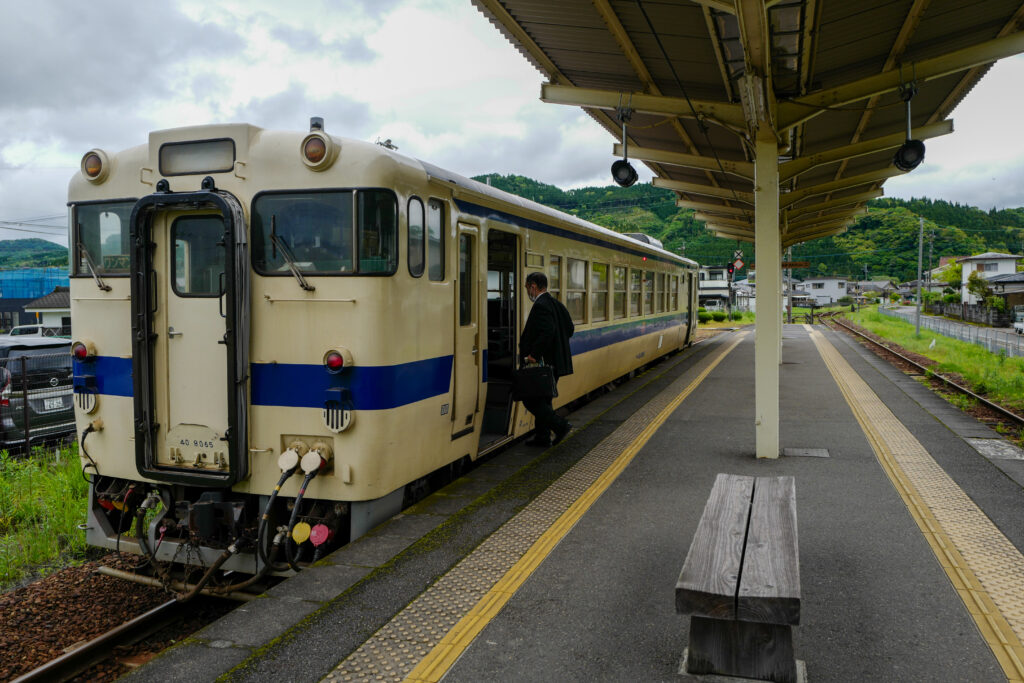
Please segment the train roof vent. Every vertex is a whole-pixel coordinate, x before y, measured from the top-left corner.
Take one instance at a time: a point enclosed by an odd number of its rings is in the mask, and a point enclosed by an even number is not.
[[[661,241],[644,233],[625,233],[626,236],[638,241],[645,243],[663,250],[663,245]]]

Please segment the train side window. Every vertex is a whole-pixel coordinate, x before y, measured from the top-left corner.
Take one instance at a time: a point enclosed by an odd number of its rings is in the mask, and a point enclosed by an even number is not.
[[[562,300],[561,291],[561,256],[557,255],[549,255],[548,270],[547,274],[548,280],[548,291],[551,296],[557,300]]]
[[[424,209],[422,201],[417,197],[411,197],[408,204],[408,265],[409,273],[414,277],[421,277],[424,271],[425,251],[425,236]]]
[[[357,192],[358,205],[359,227],[358,241],[359,247],[359,260],[358,269],[360,273],[393,273],[397,266],[397,206],[395,195],[385,190],[361,190]]]
[[[613,319],[620,319],[626,317],[627,277],[627,271],[626,267],[620,266],[613,266]]]
[[[665,311],[665,306],[667,294],[666,281],[666,275],[663,273],[656,273],[656,280],[655,303],[655,312],[660,313]]]
[[[669,304],[669,308],[672,312],[678,310],[678,299],[679,277],[674,275],[670,277],[669,283],[670,289]]]
[[[565,304],[574,323],[584,323],[587,309],[586,292],[587,261],[568,258],[567,263],[567,283]]]
[[[607,320],[608,293],[609,289],[608,270],[608,264],[592,263],[591,268],[591,276],[590,280],[591,288],[591,301],[590,322],[598,322]]]
[[[654,287],[654,275],[653,271],[644,271],[644,297],[643,315],[650,315],[653,311]]]
[[[130,232],[129,221],[134,202],[78,204],[73,208],[75,251],[71,259],[74,274],[88,277],[92,275],[92,267],[100,275],[128,274],[130,266],[130,254],[129,250]]]
[[[641,315],[642,276],[642,271],[633,268],[630,272],[629,314],[632,317],[637,317]]]
[[[472,242],[473,236],[463,233],[459,238],[459,270],[458,274],[459,286],[459,326],[471,325],[473,321],[473,276],[474,272]]]
[[[427,258],[428,278],[433,281],[444,281],[444,209],[441,201],[436,199],[430,199],[428,203],[427,220]]]

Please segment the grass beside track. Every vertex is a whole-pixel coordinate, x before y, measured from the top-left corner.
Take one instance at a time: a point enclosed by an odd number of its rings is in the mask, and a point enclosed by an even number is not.
[[[878,335],[894,342],[906,349],[936,361],[935,371],[946,373],[955,373],[962,376],[971,390],[1018,413],[1024,412],[1024,358],[992,353],[977,345],[943,336],[928,330],[922,330],[920,337],[915,337],[915,325],[872,311],[863,311],[846,314],[850,320]]]
[[[0,591],[8,589],[27,577],[60,569],[72,562],[86,559],[85,534],[76,527],[85,520],[88,487],[83,477],[76,446],[60,449],[38,449],[29,457],[15,457],[0,451]]]

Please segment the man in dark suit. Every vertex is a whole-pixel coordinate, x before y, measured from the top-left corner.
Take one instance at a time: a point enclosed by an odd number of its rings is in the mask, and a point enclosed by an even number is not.
[[[541,362],[553,367],[556,379],[562,376],[572,374],[573,370],[569,339],[575,330],[571,317],[564,305],[547,293],[547,278],[542,272],[531,272],[526,279],[526,291],[533,304],[520,339],[520,358],[525,363]],[[524,407],[535,416],[536,432],[529,445],[544,447],[559,443],[568,433],[573,425],[555,413],[552,404],[552,399],[548,398],[523,399]],[[553,442],[550,433],[554,432]]]

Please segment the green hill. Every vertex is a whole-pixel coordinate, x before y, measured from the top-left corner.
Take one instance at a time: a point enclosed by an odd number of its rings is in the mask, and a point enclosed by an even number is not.
[[[930,245],[933,265],[937,265],[941,256],[962,256],[988,251],[1024,253],[1024,208],[984,211],[974,207],[925,198],[906,200],[886,198],[870,201],[868,213],[859,217],[846,233],[801,244],[793,247],[793,260],[809,262],[812,267],[794,270],[794,276],[801,278],[817,275],[859,278],[885,276],[902,282],[916,278],[919,218],[925,218],[925,239],[924,266],[928,266]],[[522,176],[491,174],[474,178],[498,188],[558,209],[620,232],[643,232],[658,238],[669,251],[680,253],[703,264],[721,265],[730,260],[735,249],[743,249],[748,266],[753,260],[753,244],[713,236],[693,215],[693,210],[677,208],[673,192],[645,184],[624,188],[616,186],[589,187],[566,191]],[[736,275],[744,277],[745,268]]]
[[[43,239],[31,238],[25,239],[4,240],[0,241],[0,269],[10,269],[26,267],[36,267],[55,266],[68,267],[68,248]]]

